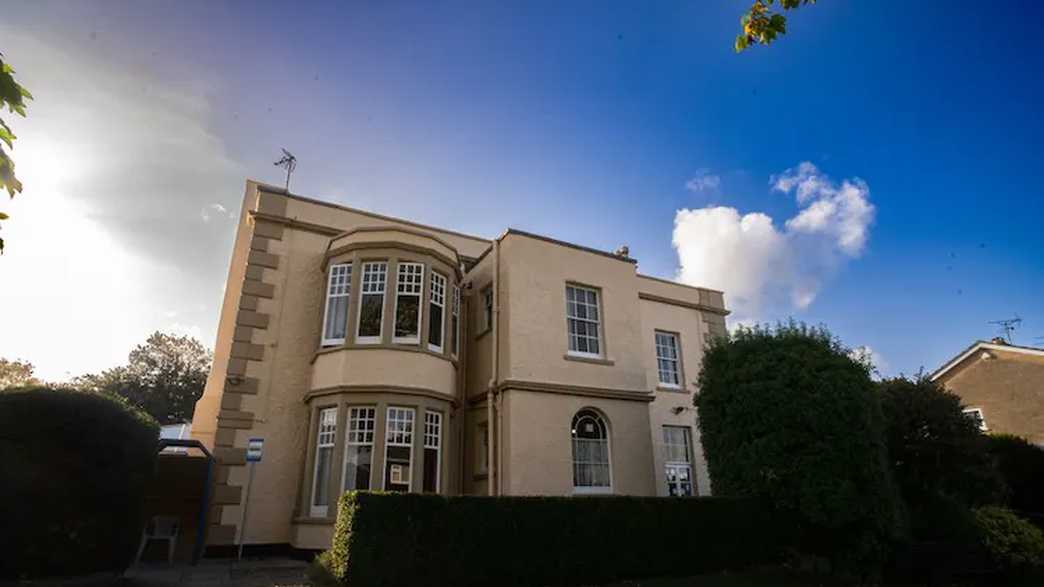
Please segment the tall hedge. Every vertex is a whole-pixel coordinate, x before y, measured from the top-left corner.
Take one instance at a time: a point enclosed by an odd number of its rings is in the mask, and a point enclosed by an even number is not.
[[[141,510],[146,482],[154,468],[159,427],[150,417],[112,397],[90,393],[37,387],[0,391],[0,465],[3,469],[0,496],[0,579],[80,575],[126,568],[136,550],[142,526]]]
[[[759,500],[720,498],[562,497],[447,497],[435,495],[350,492],[340,498],[334,540],[327,560],[335,576],[348,585],[414,586],[419,585],[593,585],[622,579],[695,574],[716,570],[738,568],[777,560],[789,524],[774,518],[768,506]]]
[[[840,570],[868,572],[887,557],[891,542],[904,535],[904,511],[888,465],[881,407],[867,366],[857,361],[827,330],[792,324],[744,329],[712,343],[705,354],[696,401],[702,441],[715,494],[766,497],[779,509],[799,519],[803,552],[830,558]]]
[[[997,468],[1009,489],[1008,506],[1044,529],[1044,448],[1033,444],[1023,438],[1011,435],[989,435],[987,439],[989,452],[994,457]]]

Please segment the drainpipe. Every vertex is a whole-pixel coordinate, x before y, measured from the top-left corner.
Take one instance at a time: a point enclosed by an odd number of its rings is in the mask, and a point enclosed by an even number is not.
[[[465,311],[463,286],[465,273],[462,263],[460,269],[461,277],[458,289],[460,298],[458,313],[459,325],[456,333],[458,346],[457,351],[459,382],[458,390],[459,404],[457,409],[458,417],[458,428],[459,478],[458,495],[463,495],[466,482],[466,429],[465,420],[468,410],[468,404],[466,352],[465,342],[468,338],[468,316],[469,312]]]
[[[498,464],[496,460],[497,448],[493,440],[498,437],[494,434],[499,430],[499,425],[495,427],[497,412],[495,405],[499,375],[499,302],[500,238],[493,241],[493,275],[492,286],[493,290],[492,311],[492,362],[491,377],[487,390],[487,434],[489,438],[487,449],[487,459],[489,463],[489,468],[487,480],[488,486],[487,494],[491,496],[499,494],[499,485],[496,481],[499,476]]]

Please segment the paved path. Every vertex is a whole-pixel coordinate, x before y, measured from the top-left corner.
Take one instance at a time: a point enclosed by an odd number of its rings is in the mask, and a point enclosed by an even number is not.
[[[303,586],[307,585],[304,575],[307,563],[297,560],[282,558],[264,558],[239,561],[231,559],[204,559],[198,566],[180,565],[173,566],[161,563],[142,564],[127,571],[124,584],[128,587],[244,587]]]

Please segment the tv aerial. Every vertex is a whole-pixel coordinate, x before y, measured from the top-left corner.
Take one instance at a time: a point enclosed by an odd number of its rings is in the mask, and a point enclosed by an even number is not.
[[[990,324],[997,325],[998,329],[999,330],[1003,331],[1005,337],[1009,344],[1012,344],[1012,333],[1022,324],[1022,319],[1017,315],[1014,316],[1016,317],[1008,319],[991,321],[987,322]]]
[[[285,188],[288,194],[289,192],[289,186],[291,175],[296,168],[296,157],[284,148],[282,148],[283,157],[274,163],[275,166],[283,168],[286,170],[286,179]]]

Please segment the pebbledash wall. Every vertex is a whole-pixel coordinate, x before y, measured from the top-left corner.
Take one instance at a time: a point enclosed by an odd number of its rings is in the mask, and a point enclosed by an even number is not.
[[[245,464],[247,440],[264,437],[264,461],[255,467],[245,544],[289,544],[300,549],[328,548],[338,494],[347,489],[364,488],[488,495],[564,495],[606,493],[633,495],[710,494],[692,401],[705,343],[726,330],[723,293],[641,275],[625,251],[609,253],[511,229],[492,241],[302,197],[248,180],[235,241],[216,342],[214,365],[194,413],[192,434],[212,448],[220,462],[208,536],[209,545],[233,544],[237,535],[248,470]]]

